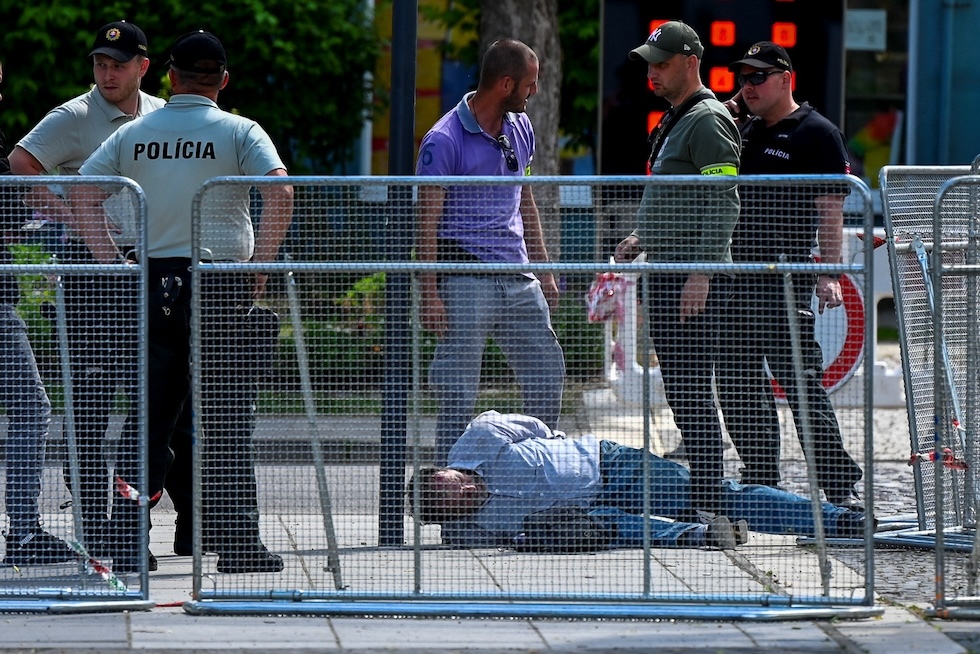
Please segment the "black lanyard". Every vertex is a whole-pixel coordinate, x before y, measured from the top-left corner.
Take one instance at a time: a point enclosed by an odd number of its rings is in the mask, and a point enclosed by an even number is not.
[[[703,88],[685,101],[675,112],[673,106],[665,112],[656,126],[651,132],[648,138],[651,148],[649,163],[651,170],[668,134],[684,115],[696,104],[706,99],[715,97],[713,93],[707,89]]]

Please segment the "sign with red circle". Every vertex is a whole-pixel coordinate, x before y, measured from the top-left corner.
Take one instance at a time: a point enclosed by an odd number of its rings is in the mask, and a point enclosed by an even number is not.
[[[815,317],[814,329],[816,338],[822,349],[824,370],[822,384],[828,392],[833,392],[846,383],[853,375],[863,361],[865,320],[864,298],[860,287],[850,275],[842,275],[840,282],[844,305],[835,309],[825,309],[823,314],[818,313],[818,300],[814,294],[810,303]],[[785,392],[773,378],[773,389],[777,398],[785,400]]]

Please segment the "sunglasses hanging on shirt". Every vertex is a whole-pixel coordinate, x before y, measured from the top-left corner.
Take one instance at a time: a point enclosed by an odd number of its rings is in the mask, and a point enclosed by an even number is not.
[[[519,168],[519,163],[517,157],[510,140],[505,134],[502,134],[496,139],[504,155],[508,169],[512,172],[517,172]]]

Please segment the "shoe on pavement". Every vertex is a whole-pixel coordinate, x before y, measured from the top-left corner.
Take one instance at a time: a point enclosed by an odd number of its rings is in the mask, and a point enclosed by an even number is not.
[[[36,527],[21,537],[10,535],[6,541],[6,553],[1,565],[6,567],[13,566],[22,567],[26,566],[56,564],[75,560],[77,556],[67,543],[38,527]]]
[[[138,557],[125,555],[115,555],[112,560],[112,564],[111,568],[114,573],[121,574],[128,574],[139,573],[140,569]],[[148,560],[147,567],[149,572],[158,571],[158,562],[155,556],[151,552],[147,552]]]
[[[851,510],[839,515],[836,522],[834,532],[834,537],[839,538],[859,539],[863,541],[865,534],[865,526],[868,518],[864,512]],[[878,520],[872,516],[870,519],[873,521],[872,534],[877,530]]]
[[[193,555],[193,538],[192,527],[189,520],[185,514],[178,513],[175,523],[175,532],[173,548],[176,555],[181,556],[189,556]],[[205,553],[213,551],[207,544],[204,545]]]
[[[736,545],[743,545],[748,542],[749,534],[749,529],[747,521],[743,519],[732,523],[732,527],[735,535]]]
[[[865,508],[864,503],[853,488],[849,488],[842,491],[824,489],[824,491],[827,501],[836,506],[847,509],[851,511],[864,512]]]
[[[706,526],[705,539],[705,544],[709,547],[716,548],[722,550],[732,550],[736,548],[738,541],[735,530],[730,520],[724,516],[715,516],[709,520]]]
[[[220,573],[261,573],[280,572],[285,568],[282,556],[271,553],[263,544],[259,543],[242,548],[238,548],[220,553],[217,568]]]

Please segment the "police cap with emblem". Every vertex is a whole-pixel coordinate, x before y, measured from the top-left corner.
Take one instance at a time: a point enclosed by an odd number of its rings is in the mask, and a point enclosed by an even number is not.
[[[764,41],[753,44],[747,51],[745,57],[729,65],[729,71],[738,72],[743,65],[749,66],[760,69],[775,68],[789,72],[793,71],[791,60],[786,50],[782,47],[770,41]]]
[[[89,55],[103,54],[121,63],[128,62],[137,55],[148,56],[148,49],[146,36],[142,30],[134,24],[123,21],[116,21],[103,26],[97,33],[92,50]]]

